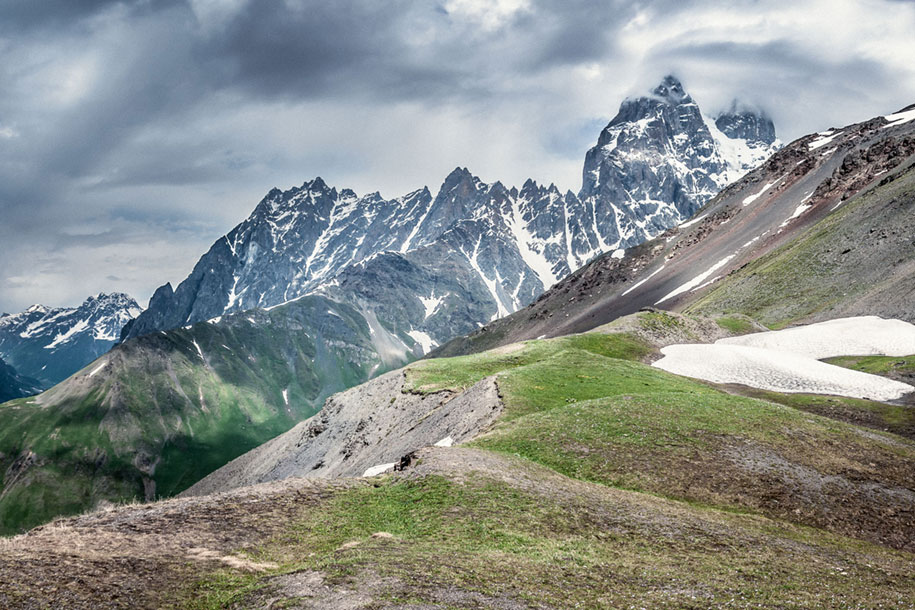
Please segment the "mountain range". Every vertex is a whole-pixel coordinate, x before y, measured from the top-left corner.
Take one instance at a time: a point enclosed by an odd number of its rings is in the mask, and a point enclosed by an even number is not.
[[[649,95],[624,101],[584,160],[582,187],[578,195],[528,180],[519,188],[483,183],[465,168],[456,168],[444,181],[434,198],[427,187],[389,201],[376,192],[359,197],[352,190],[332,188],[319,178],[287,191],[271,190],[248,218],[215,243],[176,290],[169,283],[156,290],[147,310],[124,328],[123,339],[213,319],[231,312],[276,305],[336,286],[341,274],[354,277],[377,256],[404,259],[403,265],[443,258],[459,269],[467,290],[480,298],[469,322],[479,325],[524,307],[546,289],[599,254],[638,244],[687,218],[720,189],[766,159],[779,146],[770,118],[734,107],[713,120],[704,116],[678,80],[668,75]],[[401,329],[424,339],[403,338],[408,350],[417,345],[437,344],[472,328],[439,323],[430,314]],[[426,283],[417,293],[403,295],[406,302],[443,300],[436,308],[444,313],[450,306],[445,290]]]
[[[49,387],[68,377],[109,350],[117,342],[122,328],[143,311],[133,298],[121,293],[106,294],[101,293],[85,300],[80,306],[73,308],[49,308],[42,305],[34,305],[18,314],[0,314],[0,356],[21,374],[33,378],[43,387]]]
[[[709,120],[675,78],[667,77],[650,95],[625,101],[586,157],[579,196],[527,181],[520,189],[484,183],[462,167],[451,172],[434,198],[427,188],[394,200],[332,188],[319,178],[286,192],[274,189],[257,205],[251,216],[214,244],[175,291],[167,284],[156,291],[147,309],[123,327],[122,344],[38,397],[9,404],[6,432],[0,436],[0,467],[17,474],[3,479],[0,514],[10,529],[106,501],[175,494],[216,468],[317,412],[328,396],[422,356],[449,339],[469,333],[528,304],[561,277],[604,252],[616,261],[625,250],[688,217],[733,176],[739,175],[778,147],[770,119],[738,110]]]
[[[911,202],[906,193],[910,185],[915,149],[915,114],[911,107],[892,114],[806,136],[777,151],[767,162],[727,188],[691,220],[625,253],[624,257],[602,256],[558,283],[527,308],[443,347],[436,355],[465,353],[540,336],[555,336],[586,330],[646,307],[719,314],[741,312],[773,328],[865,313],[915,322],[915,314],[910,305],[915,294]]]

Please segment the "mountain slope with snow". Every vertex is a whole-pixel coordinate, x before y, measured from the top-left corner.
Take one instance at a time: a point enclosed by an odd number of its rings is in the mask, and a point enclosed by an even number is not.
[[[741,111],[719,116],[717,122],[705,117],[677,80],[668,76],[649,96],[625,101],[586,157],[583,186],[578,195],[528,180],[520,188],[484,183],[465,168],[456,168],[444,181],[434,198],[427,187],[392,200],[375,193],[359,197],[352,190],[332,188],[319,178],[284,192],[274,188],[256,207],[251,216],[215,243],[176,290],[169,283],[157,289],[146,312],[124,330],[124,339],[216,318],[224,314],[259,307],[271,307],[335,285],[338,275],[357,273],[360,265],[376,256],[432,249],[464,268],[460,274],[473,280],[469,290],[485,289],[473,320],[478,326],[524,307],[551,285],[602,253],[636,245],[682,221],[730,181],[762,161],[778,147],[772,123],[762,115]],[[433,328],[412,329],[438,343],[451,338]],[[408,299],[429,298],[435,287],[426,285]]]
[[[64,379],[110,349],[118,339],[122,328],[143,310],[129,295],[119,293],[109,294],[103,293],[89,298],[77,308],[48,308],[41,305],[35,305],[18,314],[3,314],[0,318],[0,356],[22,374],[35,379],[47,387]]]
[[[553,287],[529,307],[443,347],[439,354],[462,354],[524,339],[585,331],[645,307],[693,311],[707,315],[742,313],[772,327],[859,315],[876,315],[915,322],[912,304],[915,293],[915,244],[911,237],[915,229],[915,114],[905,111],[800,138],[776,153],[764,164],[724,190],[690,220],[654,239],[626,251],[623,257],[602,256]]]

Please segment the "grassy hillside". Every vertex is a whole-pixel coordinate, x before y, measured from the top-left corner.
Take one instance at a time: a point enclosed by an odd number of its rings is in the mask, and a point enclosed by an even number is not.
[[[801,397],[757,392],[759,399],[733,395],[708,384],[665,373],[634,360],[640,352],[631,349],[632,336],[592,334],[528,343],[514,351],[504,348],[475,355],[416,363],[407,368],[407,382],[414,391],[459,390],[488,375],[496,374],[506,410],[491,431],[472,442],[473,446],[529,459],[570,477],[732,510],[749,510],[903,548],[915,548],[915,536],[908,525],[915,514],[915,443],[861,428],[831,418],[815,416],[811,399],[800,410]],[[902,432],[907,423],[896,419],[903,406],[885,405],[870,407],[842,403],[856,415],[869,413],[876,424],[894,422]]]
[[[494,374],[505,409],[492,428],[464,447],[421,449],[404,472],[378,478],[332,480],[292,479],[205,496],[116,509],[57,522],[0,545],[0,603],[14,608],[30,603],[118,606],[118,596],[129,589],[133,607],[228,608],[269,607],[452,607],[543,608],[592,607],[713,608],[910,608],[915,584],[915,541],[911,527],[915,508],[915,441],[819,415],[810,405],[839,403],[848,413],[865,413],[868,401],[764,393],[750,398],[646,366],[659,339],[708,327],[684,317],[648,311],[600,332],[516,344],[469,356],[416,362],[405,369],[407,391],[426,394],[442,390],[461,391]],[[876,405],[872,412],[889,421],[897,405]],[[78,584],[62,577],[75,569],[83,575]],[[723,322],[740,332],[746,324]]]
[[[303,299],[276,311],[238,314],[216,324],[205,323],[143,337],[125,343],[64,382],[41,395],[0,405],[0,524],[0,534],[13,533],[62,515],[90,509],[100,502],[172,496],[234,458],[285,431],[317,411],[329,394],[358,384],[385,367],[373,349],[369,329],[360,315],[350,308],[319,297]]]
[[[913,557],[817,531],[755,517],[700,508],[651,496],[580,483],[535,465],[465,450],[454,450],[451,455],[429,453],[413,478],[390,478],[378,484],[337,492],[249,554],[253,560],[276,567],[267,574],[243,574],[227,569],[205,576],[186,592],[191,608],[255,607],[272,599],[292,607],[310,607],[323,601],[373,601],[378,607],[613,608],[807,607],[840,608],[857,603],[896,605],[905,599],[913,580],[907,572]]]

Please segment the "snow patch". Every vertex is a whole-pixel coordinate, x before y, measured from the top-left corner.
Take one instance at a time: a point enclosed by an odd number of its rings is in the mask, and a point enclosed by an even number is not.
[[[68,341],[76,335],[84,331],[89,328],[88,320],[81,320],[65,332],[58,334],[52,342],[44,347],[44,349],[54,349],[59,345]]]
[[[453,446],[454,442],[453,438],[451,436],[447,436],[434,444],[435,447],[449,447]]]
[[[204,362],[206,361],[203,353],[201,348],[197,342],[195,338],[192,342],[195,348],[200,357]]]
[[[664,269],[666,265],[663,265],[649,275],[649,276],[638,282],[622,293],[621,296],[625,296],[627,294],[633,291],[645,283],[649,280],[655,275]]]
[[[363,473],[362,477],[372,477],[376,476],[393,469],[397,463],[388,463],[374,466],[369,468]]]
[[[715,343],[717,344],[673,345],[662,348],[663,358],[651,365],[668,372],[718,383],[737,383],[763,389],[788,393],[804,393],[829,394],[876,400],[894,400],[915,389],[910,385],[824,363],[810,357],[781,350]]]
[[[621,259],[625,257],[625,250],[623,249],[617,249],[611,254],[611,258],[617,259]]]
[[[808,144],[808,150],[812,151],[820,148],[832,142],[842,131],[831,132],[833,131],[829,130],[828,131],[819,133],[817,138]]]
[[[915,325],[899,320],[887,320],[872,315],[835,320],[777,331],[772,331],[722,339],[711,345],[673,345],[662,349],[663,358],[652,365],[669,372],[719,383],[738,383],[758,388],[790,393],[831,394],[876,400],[894,400],[915,390],[911,385],[821,362],[820,359],[839,356],[882,355],[897,357],[915,353]]]
[[[106,366],[107,362],[102,362],[89,373],[87,377],[91,378],[99,372]]]
[[[691,291],[701,286],[705,280],[718,270],[723,267],[733,259],[737,254],[733,254],[723,258],[706,271],[680,286],[655,303],[657,305],[687,291]]]
[[[681,224],[679,226],[680,229],[683,229],[693,225],[701,221],[706,218],[709,214],[704,214]]]
[[[288,389],[288,388],[282,390],[282,394],[284,402],[284,403],[287,407],[289,406]]]
[[[812,207],[812,204],[807,204],[801,203],[795,210],[783,223],[781,223],[780,227],[784,227],[788,225],[792,220],[802,215],[806,211]]]
[[[882,128],[884,129],[902,124],[911,121],[915,120],[915,109],[910,110],[893,114],[882,117],[887,120],[889,123]]]
[[[851,356],[882,355],[897,357],[915,354],[915,325],[897,319],[885,319],[875,316],[860,316],[839,319],[776,331],[771,331],[723,339],[716,342],[722,344],[750,346],[787,351],[820,360],[826,358],[847,355]]]
[[[742,203],[744,207],[745,207],[753,203],[769,190],[769,189],[782,179],[778,179],[778,180],[768,183],[758,192],[745,198]]]
[[[482,241],[482,236],[480,236],[474,248],[472,255],[468,255],[461,247],[461,251],[468,260],[471,266],[480,277],[496,303],[497,307],[497,311],[492,318],[494,320],[509,315],[510,313],[503,303],[497,292],[498,284],[496,280],[490,280],[483,272],[478,262],[479,247]]]
[[[433,315],[443,301],[446,295],[437,297],[435,296],[435,292],[434,290],[428,298],[420,296],[418,297],[425,309],[424,320],[428,319],[432,315]]]
[[[427,354],[432,351],[433,348],[437,346],[437,342],[429,335],[425,332],[413,329],[411,329],[407,334],[422,346],[423,354]]]
[[[507,223],[515,239],[520,255],[527,266],[534,271],[545,290],[555,284],[557,279],[553,273],[551,264],[543,255],[532,248],[535,239],[529,231],[523,217],[520,206],[522,202],[517,198],[511,198],[511,214]]]

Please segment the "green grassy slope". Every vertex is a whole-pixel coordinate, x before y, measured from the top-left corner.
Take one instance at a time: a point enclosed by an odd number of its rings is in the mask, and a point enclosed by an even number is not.
[[[55,516],[89,509],[99,502],[170,496],[181,491],[213,470],[284,431],[318,411],[327,395],[358,384],[385,367],[372,348],[368,326],[355,310],[320,297],[309,297],[273,311],[238,314],[216,324],[205,323],[130,340],[43,395],[0,404],[0,533],[11,533],[42,523]]]
[[[668,374],[639,362],[618,358],[628,352],[614,349],[632,340],[627,335],[583,336],[527,343],[525,348],[508,354],[494,352],[413,364],[407,370],[407,383],[415,392],[462,388],[487,375],[496,374],[506,410],[491,431],[475,440],[472,446],[531,459],[567,476],[733,510],[750,510],[904,548],[915,547],[915,534],[907,525],[915,515],[915,442],[867,430],[789,406],[798,398],[775,400],[772,392],[762,400],[733,395],[708,384]],[[589,345],[603,342],[613,349],[588,349]],[[884,417],[891,418],[895,406],[885,405]],[[865,489],[872,482],[876,490]]]

